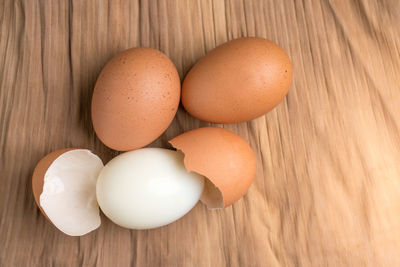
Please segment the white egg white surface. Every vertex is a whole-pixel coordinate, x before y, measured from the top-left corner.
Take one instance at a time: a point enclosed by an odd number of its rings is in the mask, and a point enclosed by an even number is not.
[[[200,175],[186,170],[183,163],[184,156],[181,152],[158,148],[144,148],[124,153],[111,160],[102,170],[98,178],[96,191],[99,205],[104,214],[115,223],[126,228],[137,229],[148,229],[162,226],[170,223],[182,217],[193,208],[198,201],[202,193],[204,185],[204,178]]]

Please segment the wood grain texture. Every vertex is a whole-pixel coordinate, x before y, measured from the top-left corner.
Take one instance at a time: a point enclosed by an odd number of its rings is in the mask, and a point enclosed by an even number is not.
[[[160,1],[74,1],[0,0],[0,171],[0,266],[400,266],[400,2],[395,0],[340,1],[336,0],[272,1],[168,0]],[[31,188],[31,177],[35,164],[48,152],[65,147],[82,147],[91,149],[106,162],[117,154],[103,145],[96,137],[91,126],[89,108],[91,95],[97,75],[108,59],[121,50],[135,46],[147,46],[159,49],[168,55],[176,65],[182,78],[197,60],[216,45],[240,36],[260,36],[275,41],[287,51],[293,62],[294,80],[287,98],[275,109],[265,116],[250,122],[234,125],[220,125],[236,132],[248,141],[256,153],[258,162],[257,176],[247,195],[233,206],[221,211],[209,211],[200,203],[184,218],[168,226],[149,231],[134,231],[118,227],[103,217],[101,228],[84,237],[69,237],[56,230],[41,214],[35,204]],[[175,119],[163,136],[150,146],[168,147],[167,140],[185,131],[209,124],[195,120],[181,108]]]

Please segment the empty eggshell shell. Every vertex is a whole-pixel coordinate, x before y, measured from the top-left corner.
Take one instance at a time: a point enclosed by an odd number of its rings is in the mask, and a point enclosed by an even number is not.
[[[35,200],[39,208],[43,214],[53,225],[66,234],[73,236],[81,236],[99,227],[100,223],[99,209],[95,194],[97,177],[103,166],[101,159],[86,149],[75,149],[69,148],[55,151],[44,157],[36,166],[32,178],[32,187]]]
[[[176,149],[181,150],[184,154],[184,164],[187,170],[196,172],[206,177],[205,188],[200,200],[210,208],[222,208],[231,205],[243,196],[248,190],[254,178],[256,170],[256,159],[252,150],[245,140],[233,132],[226,129],[214,127],[203,127],[182,134],[169,141]]]
[[[40,195],[41,195],[43,191],[44,181],[44,176],[47,170],[56,158],[57,158],[64,153],[68,151],[72,150],[72,148],[68,148],[66,149],[62,149],[54,151],[50,153],[40,160],[36,167],[35,167],[32,178],[32,185],[34,198],[37,205],[45,217],[51,222],[51,221],[43,210],[40,204]]]

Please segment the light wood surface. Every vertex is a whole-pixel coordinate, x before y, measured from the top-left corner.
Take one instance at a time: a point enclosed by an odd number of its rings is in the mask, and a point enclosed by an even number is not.
[[[400,2],[396,0],[332,1],[261,1],[180,0],[166,1],[74,1],[0,0],[0,7],[0,232],[0,266],[279,266],[400,266]],[[221,211],[209,211],[200,203],[184,218],[168,226],[149,231],[133,231],[116,226],[103,216],[101,227],[87,236],[69,237],[56,230],[41,214],[34,202],[31,186],[31,177],[34,166],[46,154],[56,149],[68,147],[80,147],[92,149],[106,162],[117,154],[103,145],[95,136],[90,121],[90,98],[97,75],[106,62],[119,51],[135,46],[149,46],[165,52],[176,65],[182,78],[195,61],[218,44],[239,36],[260,36],[275,41],[287,51],[293,62],[294,80],[287,98],[275,109],[265,116],[250,122],[233,125],[220,125],[236,132],[247,140],[256,153],[258,163],[257,176],[247,195],[233,206]],[[175,119],[164,135],[150,146],[168,147],[167,140],[185,131],[209,124],[193,119],[181,107]]]

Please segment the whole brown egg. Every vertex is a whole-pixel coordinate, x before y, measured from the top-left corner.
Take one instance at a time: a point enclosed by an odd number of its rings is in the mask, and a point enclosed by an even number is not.
[[[143,147],[155,140],[165,131],[172,121],[178,108],[180,97],[180,78],[174,65],[168,57],[160,51],[149,48],[132,48],[118,54],[109,61],[100,73],[95,86],[93,94],[91,111],[94,130],[101,141],[110,148],[121,151],[127,151]]]
[[[292,79],[292,66],[289,58],[285,51],[273,42],[260,38],[240,38],[223,44],[210,51],[194,65],[187,75],[182,86],[182,103],[185,109],[193,116],[204,121],[219,123],[236,123],[251,120],[265,114],[279,104],[288,92]]]

